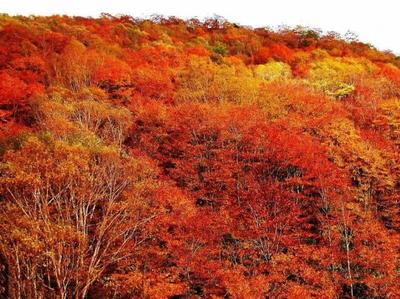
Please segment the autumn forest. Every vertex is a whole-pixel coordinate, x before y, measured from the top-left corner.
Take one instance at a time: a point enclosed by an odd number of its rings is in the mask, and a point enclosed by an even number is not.
[[[137,18],[104,14],[97,18],[69,17],[10,16],[3,14],[0,18],[0,299],[143,298],[149,299],[234,298],[324,298],[379,299],[400,297],[400,57],[390,52],[383,52],[350,36],[303,27],[273,29],[244,27],[220,18],[182,20],[172,17]]]

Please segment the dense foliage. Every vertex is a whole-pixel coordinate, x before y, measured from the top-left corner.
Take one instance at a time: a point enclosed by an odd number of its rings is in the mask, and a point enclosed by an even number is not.
[[[138,19],[105,15],[97,19],[76,17],[11,17],[3,14],[0,18],[0,298],[400,298],[400,58],[357,41],[307,28],[281,29],[277,31],[242,27],[219,18],[202,21],[171,18]]]

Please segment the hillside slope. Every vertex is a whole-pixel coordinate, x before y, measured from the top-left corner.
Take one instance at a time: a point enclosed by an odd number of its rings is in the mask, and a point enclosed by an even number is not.
[[[183,21],[175,18],[138,19],[106,15],[93,19],[77,17],[14,17],[0,15],[0,298],[386,298],[400,298],[400,58],[355,40],[345,40],[334,33],[325,34],[306,28],[283,29],[279,31],[241,27],[221,19]]]

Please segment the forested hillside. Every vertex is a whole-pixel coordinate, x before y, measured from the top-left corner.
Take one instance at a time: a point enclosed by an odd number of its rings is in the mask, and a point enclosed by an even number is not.
[[[400,58],[351,38],[307,28],[256,29],[244,27],[218,18],[203,21],[168,18],[139,19],[106,15],[96,18],[56,16],[50,17],[12,17],[0,14],[0,298],[150,298],[359,298],[367,299],[400,298]]]

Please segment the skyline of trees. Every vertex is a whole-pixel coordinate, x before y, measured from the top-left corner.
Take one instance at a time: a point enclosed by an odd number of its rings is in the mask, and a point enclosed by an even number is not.
[[[220,18],[203,20],[168,18],[139,19],[105,14],[98,18],[57,16],[45,17],[0,16],[0,298],[238,298],[398,298],[400,294],[400,60],[394,53],[380,51],[355,39],[301,27],[277,30],[243,27]]]

